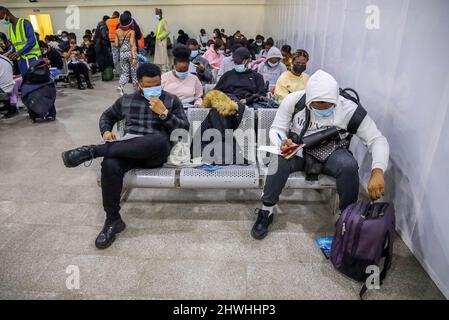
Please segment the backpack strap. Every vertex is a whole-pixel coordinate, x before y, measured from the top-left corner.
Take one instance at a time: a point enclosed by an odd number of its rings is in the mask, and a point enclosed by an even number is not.
[[[360,102],[360,98],[358,94],[355,90],[350,88],[342,89],[340,87],[339,91],[340,95],[341,96],[353,102],[358,106],[356,110],[350,120],[346,131],[350,133],[351,135],[355,135],[357,132],[362,122],[366,116],[367,112],[361,104]]]
[[[306,111],[306,118],[303,127],[299,136],[295,133],[292,131],[290,131],[289,135],[292,140],[296,143],[300,143],[306,132],[310,124],[310,109],[309,111],[307,107],[306,109],[306,95],[304,94],[295,106],[294,111],[292,117],[292,122],[294,118],[299,112],[300,112],[305,109]]]

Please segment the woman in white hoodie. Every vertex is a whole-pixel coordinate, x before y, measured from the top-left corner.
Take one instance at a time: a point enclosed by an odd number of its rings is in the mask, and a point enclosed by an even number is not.
[[[270,141],[283,152],[293,143],[288,134],[290,130],[299,136],[306,121],[306,112],[310,113],[310,124],[305,133],[305,137],[331,127],[335,127],[340,130],[349,130],[350,121],[358,108],[357,104],[339,95],[339,87],[337,81],[329,74],[319,69],[310,79],[305,91],[291,93],[284,100],[278,110],[270,131]],[[276,161],[271,162],[262,197],[263,207],[258,210],[258,218],[250,234],[256,239],[262,239],[268,234],[268,226],[273,222],[273,209],[279,200],[280,195],[291,173],[305,170],[305,161],[303,157],[296,156],[288,160],[282,156],[278,156]],[[358,166],[357,162],[348,149],[343,146],[331,149],[331,153],[322,163],[322,173],[334,177],[336,181],[341,211],[358,200],[359,181]],[[377,201],[384,193],[384,173],[388,166],[389,154],[389,145],[386,139],[377,128],[375,123],[365,112],[355,134],[368,148],[372,155],[372,172],[368,187],[370,198]],[[304,95],[306,107],[295,114],[295,107]]]

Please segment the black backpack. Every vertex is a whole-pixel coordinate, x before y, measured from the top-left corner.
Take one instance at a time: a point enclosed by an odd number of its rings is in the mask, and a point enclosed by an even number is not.
[[[37,84],[46,83],[50,81],[51,81],[50,71],[48,66],[46,62],[42,60],[38,60],[31,63],[26,73],[25,72],[25,77],[24,81],[29,82],[27,83]]]
[[[343,89],[339,88],[339,95],[357,104],[357,108],[350,120],[346,131],[348,134],[346,138],[348,141],[347,145],[349,148],[349,144],[352,137],[357,131],[367,114],[367,112],[360,103],[360,99],[358,94],[355,90],[350,88]],[[306,117],[301,133],[298,135],[291,130],[288,137],[297,144],[301,144],[305,134],[310,126],[310,109],[306,107],[306,94],[304,94],[295,106],[295,110],[293,114],[292,119],[296,116],[295,115],[305,109]],[[319,176],[321,173],[323,168],[323,164],[307,152],[307,147],[305,147],[304,153],[306,181],[317,181]]]

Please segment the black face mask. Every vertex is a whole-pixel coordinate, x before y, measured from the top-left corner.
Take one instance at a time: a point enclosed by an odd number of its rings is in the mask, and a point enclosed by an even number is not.
[[[296,74],[300,74],[304,72],[306,69],[306,65],[304,65],[294,64],[293,66],[293,70]]]

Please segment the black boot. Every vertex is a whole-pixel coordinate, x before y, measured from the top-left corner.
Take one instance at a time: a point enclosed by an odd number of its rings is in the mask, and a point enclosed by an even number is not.
[[[66,151],[62,153],[62,158],[65,166],[69,168],[77,167],[79,165],[87,161],[92,160],[95,158],[94,154],[93,145],[89,146],[84,146],[74,149]]]
[[[90,89],[94,89],[94,88],[89,78],[87,79],[86,80],[87,88]]]
[[[13,117],[19,114],[19,112],[16,106],[11,105],[10,104],[9,109],[6,114],[5,113],[3,119],[8,119]]]
[[[261,240],[266,237],[268,233],[268,229],[269,225],[273,222],[273,214],[270,215],[270,212],[259,209],[255,209],[258,215],[258,217],[252,229],[251,234],[253,238],[257,240]]]
[[[126,225],[120,217],[119,219],[114,221],[110,221],[106,220],[102,230],[95,240],[95,246],[99,249],[105,249],[109,247],[114,241],[116,237],[116,233],[117,234],[121,232],[126,228]]]
[[[86,89],[84,85],[80,82],[78,82],[78,89],[81,90],[85,90]]]

